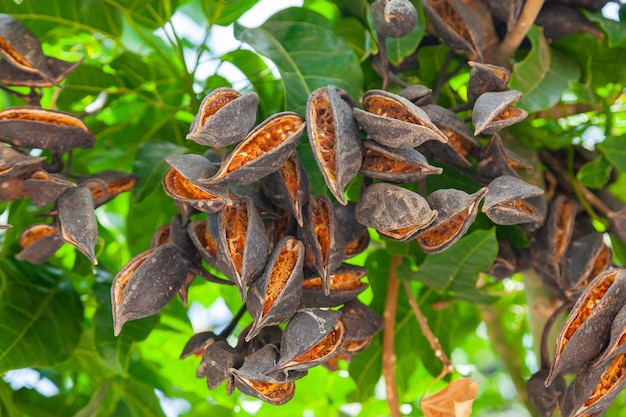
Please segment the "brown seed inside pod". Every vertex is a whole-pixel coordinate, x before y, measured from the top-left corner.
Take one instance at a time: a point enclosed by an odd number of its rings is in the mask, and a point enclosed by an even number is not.
[[[502,206],[508,206],[513,207],[520,211],[527,213],[533,216],[535,216],[537,212],[536,208],[531,204],[524,200],[520,199],[518,200],[506,201],[499,204]]]
[[[123,192],[130,191],[134,186],[137,181],[137,177],[130,177],[126,178],[122,178],[106,182],[109,188],[110,193],[115,195],[119,194]]]
[[[584,406],[589,407],[593,405],[609,392],[613,388],[619,384],[622,379],[626,377],[626,353],[619,355],[613,359],[611,364],[602,377],[594,391],[584,404]]]
[[[419,118],[410,113],[403,104],[384,96],[377,94],[372,94],[363,98],[363,108],[367,111],[381,116],[419,125],[423,125]]]
[[[462,156],[466,157],[474,147],[475,145],[463,138],[454,130],[442,125],[436,125],[445,135],[448,139],[448,143]]]
[[[171,238],[171,224],[168,223],[161,226],[155,231],[152,238],[150,248],[154,248],[170,242]]]
[[[259,392],[272,403],[277,404],[284,403],[286,398],[287,399],[292,397],[295,390],[295,382],[279,383],[274,383],[251,380],[248,380],[251,386]]]
[[[328,335],[327,335],[314,346],[293,360],[296,363],[304,363],[322,360],[327,357],[333,355],[341,345],[345,336],[345,325],[339,320]]]
[[[427,2],[437,15],[442,19],[445,24],[456,31],[460,37],[467,40],[472,38],[471,34],[468,31],[463,18],[449,0],[427,0]]]
[[[228,89],[224,89],[213,94],[210,99],[206,100],[203,106],[200,110],[202,115],[199,123],[195,130],[199,130],[203,126],[205,125],[208,119],[212,116],[220,109],[232,101],[242,96],[240,93],[234,90]]]
[[[15,50],[7,40],[0,36],[0,49],[4,51],[14,60],[21,65],[26,66],[24,67],[32,68],[29,62]]]
[[[502,111],[494,118],[492,122],[496,122],[500,121],[507,120],[517,117],[525,112],[524,111],[524,110],[510,106],[506,108]]]
[[[331,249],[331,235],[330,231],[331,217],[331,213],[332,207],[328,206],[325,199],[321,198],[316,199],[314,198],[310,201],[313,218],[315,235],[320,246],[320,251],[322,258],[322,265],[327,265],[328,256]]]
[[[334,116],[331,110],[331,104],[327,89],[320,89],[316,95],[312,98],[311,106],[312,112],[312,118],[311,123],[314,128],[314,139],[318,146],[312,147],[318,155],[319,159],[324,161],[331,179],[335,180],[337,173],[335,147],[335,133]]]
[[[298,244],[298,240],[294,238],[290,238],[281,249],[268,281],[267,290],[262,314],[266,315],[278,297],[283,291],[297,263],[301,246]]]
[[[285,161],[279,168],[279,170],[285,181],[291,200],[295,202],[298,201],[299,182],[298,169],[295,159],[292,156]]]
[[[121,305],[124,290],[129,280],[135,272],[152,253],[152,250],[148,250],[144,252],[139,254],[129,261],[120,272],[120,275],[115,279],[113,291],[114,297],[118,306]]]
[[[374,172],[397,173],[419,172],[423,170],[422,167],[415,164],[409,164],[403,161],[390,159],[384,154],[372,149],[365,149],[363,158],[362,169]]]
[[[359,254],[363,252],[370,238],[369,233],[366,229],[357,239],[346,244],[345,248],[344,253],[345,258],[350,258]]]
[[[472,208],[470,205],[470,207],[453,218],[437,227],[428,230],[418,236],[418,239],[421,244],[427,247],[437,247],[450,240],[459,233],[463,226],[466,218],[471,214]]]
[[[369,338],[361,340],[346,340],[342,348],[345,351],[349,353],[357,353],[362,351],[370,345],[372,341],[372,338]]]
[[[212,255],[216,255],[217,251],[217,244],[214,239],[212,235],[206,222],[200,222],[195,225],[197,236],[202,246]]]
[[[33,225],[24,230],[19,239],[19,243],[22,249],[23,249],[35,242],[52,234],[58,232],[57,228],[53,226],[44,224],[39,224],[37,225]]]
[[[165,179],[165,183],[170,192],[182,198],[191,199],[202,200],[215,199],[215,196],[203,190],[194,184],[173,168],[171,168],[166,174]]]
[[[363,285],[361,281],[362,274],[359,272],[345,272],[343,273],[334,273],[330,275],[330,287],[331,291],[343,291],[355,289]],[[303,280],[303,288],[321,290],[323,289],[323,285],[321,277],[314,278]]]
[[[612,253],[610,248],[605,245],[596,259],[594,266],[585,285],[586,286],[591,280],[602,272],[609,267],[611,261],[611,257]]]
[[[222,215],[224,222],[226,239],[228,246],[228,250],[234,267],[238,275],[241,276],[243,269],[243,257],[246,241],[246,236],[248,224],[248,207],[246,199],[239,199],[231,206],[224,207]]]
[[[88,132],[87,126],[79,119],[73,116],[63,113],[40,109],[27,107],[23,107],[21,108],[10,108],[6,109],[0,113],[0,120],[25,120],[45,123],[64,126],[74,126]]]
[[[555,233],[556,251],[556,257],[559,261],[565,254],[569,241],[569,234],[572,229],[571,223],[575,221],[576,203],[572,200],[564,200],[564,202],[556,208],[558,210],[557,213]]]

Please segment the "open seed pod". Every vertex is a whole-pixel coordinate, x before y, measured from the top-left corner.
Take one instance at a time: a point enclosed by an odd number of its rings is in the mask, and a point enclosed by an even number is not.
[[[65,190],[62,195],[58,198],[58,215],[59,227],[63,240],[73,245],[89,258],[93,264],[97,264],[95,252],[95,247],[98,237],[98,226],[94,211],[94,202],[91,192],[86,187],[72,187]]]
[[[302,209],[308,200],[311,193],[311,187],[308,175],[299,157],[297,152],[293,152],[289,158],[280,166],[278,170],[271,174],[261,180],[261,186],[264,193],[271,202],[278,207],[290,211],[295,217],[298,224],[302,227],[303,223],[302,216]]]
[[[597,276],[580,296],[572,309],[557,338],[555,353],[551,365],[549,375],[546,380],[546,386],[549,386],[557,375],[575,371],[586,362],[600,354],[609,341],[611,325],[615,317],[626,302],[624,295],[626,288],[626,269],[611,269]]]
[[[385,146],[393,148],[414,148],[429,140],[435,140],[446,143],[448,139],[431,121],[427,114],[420,108],[404,97],[381,90],[369,90],[362,97],[363,110],[356,108],[352,109],[359,124],[368,134],[372,139]]]
[[[476,168],[478,173],[482,176],[493,179],[502,175],[519,176],[516,171],[520,169],[529,171],[533,168],[528,162],[511,151],[505,148],[499,135],[494,134],[484,149],[480,152]]]
[[[472,68],[470,71],[470,77],[468,85],[468,102],[473,105],[478,97],[487,92],[500,92],[508,89],[508,83],[511,75],[509,70],[503,67],[474,61],[470,61],[469,64]],[[496,2],[498,1],[488,0],[488,2]]]
[[[266,232],[271,249],[283,238],[286,236],[296,236],[297,234],[298,226],[296,218],[289,210],[279,209],[277,213],[279,217],[276,219],[268,219],[264,221]]]
[[[356,203],[350,203],[346,206],[338,205],[337,204],[333,205],[336,221],[341,231],[341,234],[344,238],[345,245],[344,254],[344,260],[355,256],[366,250],[369,245],[370,240],[369,233],[366,227],[357,222],[355,215]]]
[[[37,107],[24,106],[20,107],[11,107],[0,111],[0,140],[15,146],[44,149],[60,152],[67,152],[77,147],[82,148],[92,148],[95,142],[95,138],[81,119],[71,114],[63,112],[43,109]]]
[[[184,347],[180,357],[182,359],[192,355],[198,356],[202,356],[206,348],[221,338],[212,331],[205,331],[198,333],[194,334],[188,341]]]
[[[497,19],[506,24],[507,32],[511,32],[513,29],[518,19],[523,4],[523,0],[485,0],[485,4],[493,16]]]
[[[519,91],[515,90],[508,90],[499,92],[488,92],[484,93],[478,97],[474,105],[472,115],[472,121],[475,127],[474,135],[483,134],[493,134],[498,132],[502,129],[524,119],[527,115],[527,111],[511,106],[515,103],[520,100],[523,94]]]
[[[571,7],[564,4],[550,4],[546,2],[535,19],[535,24],[543,28],[544,36],[547,42],[552,42],[577,32],[586,32],[600,40],[606,35],[595,24],[590,21],[575,7]]]
[[[263,327],[277,325],[288,320],[295,312],[302,293],[303,268],[305,247],[300,241],[288,235],[276,245],[269,259],[261,276],[250,287],[246,304],[254,320],[245,340],[249,341],[258,334]]]
[[[139,179],[140,178],[132,174],[113,170],[104,170],[92,175],[82,178],[78,183],[79,186],[85,186],[91,189],[94,196],[95,206],[98,207],[110,201],[118,195],[131,190]],[[100,180],[104,185],[103,189],[100,192],[99,187],[93,188],[88,185],[93,180]],[[94,194],[94,190],[97,190],[98,195]]]
[[[34,224],[24,229],[21,234],[19,239],[19,243],[22,250],[16,256],[17,259],[26,261],[37,264],[43,263],[59,249],[64,242],[58,229],[55,225],[43,224]]]
[[[68,188],[72,187],[76,187],[76,184],[65,179],[65,177],[59,174],[50,174],[43,170],[33,172],[30,178],[24,181],[23,186],[27,193],[32,203],[37,207],[43,207],[56,201],[61,194]]]
[[[562,269],[565,294],[570,298],[575,298],[587,286],[590,281],[602,272],[610,267],[612,258],[612,251],[604,242],[602,234],[596,232],[572,241],[562,262],[561,271]]]
[[[354,300],[360,293],[366,289],[368,285],[360,280],[368,273],[366,268],[348,264],[343,264],[329,275],[329,282],[330,294],[324,295],[324,288],[322,279],[319,274],[313,273],[307,273],[303,283],[303,290],[300,302],[301,307],[334,307]]]
[[[202,257],[207,263],[210,266],[217,269],[217,239],[212,235],[207,221],[201,220],[195,220],[187,225],[187,230],[191,240]]]
[[[76,62],[70,62],[52,57],[46,56],[45,62],[51,76],[50,78],[45,78],[36,73],[25,72],[12,65],[6,60],[0,60],[0,83],[9,86],[22,86],[40,88],[51,87],[58,84],[81,64],[84,58]]]
[[[340,321],[343,322],[346,329],[346,335],[344,344],[341,350],[352,355],[360,352],[369,346],[374,336],[383,329],[383,320],[379,314],[357,299],[346,304],[339,310],[342,314]]]
[[[305,120],[294,112],[282,112],[271,116],[249,133],[244,140],[234,147],[225,157],[218,172],[210,178],[199,181],[205,184],[212,184],[220,182],[251,183],[268,175],[277,170],[282,165],[297,146],[306,126]]]
[[[176,246],[170,243],[166,243],[153,249],[148,250],[136,256],[128,262],[116,276],[111,287],[111,297],[113,309],[114,332],[115,336],[119,335],[124,324],[128,321],[143,318],[157,313],[174,297],[186,278],[187,272],[187,265]]]
[[[217,268],[232,281],[238,287],[242,300],[246,300],[246,286],[259,276],[263,270],[269,253],[269,245],[265,233],[264,225],[252,201],[249,197],[234,199],[232,205],[226,207],[219,213],[217,223],[218,228],[217,241]]]
[[[412,3],[408,0],[377,0],[371,6],[371,12],[376,30],[381,36],[397,38],[407,36],[415,27],[417,23],[417,12]]]
[[[240,333],[237,345],[236,350],[240,352],[244,358],[246,358],[266,345],[271,344],[278,348],[279,348],[282,337],[282,329],[278,326],[270,326],[264,327],[250,340],[246,342],[245,338],[252,326],[250,326]]]
[[[36,74],[56,84],[53,74],[50,73],[39,41],[36,37],[23,23],[9,15],[2,13],[0,16],[0,54],[13,66],[23,71]]]
[[[217,340],[204,350],[203,358],[198,368],[196,375],[198,378],[207,377],[207,385],[209,389],[215,389],[223,382],[230,379],[230,385],[234,382],[233,376],[229,369],[238,369],[244,364],[244,357],[238,351],[233,348],[224,340]]]
[[[304,209],[304,227],[298,231],[299,238],[303,241],[306,248],[305,266],[314,267],[322,278],[325,294],[329,293],[329,275],[342,264],[344,259],[345,245],[344,237],[341,233],[341,229],[337,221],[330,198],[325,194],[317,198],[311,197]]]
[[[398,94],[407,99],[415,104],[419,106],[423,105],[428,104],[432,98],[432,90],[424,85],[418,84],[414,84],[406,87]]]
[[[488,194],[486,195],[482,210],[494,223],[504,225],[510,225],[537,221],[540,217],[540,212],[528,199],[542,195],[544,191],[539,187],[527,183],[517,177],[502,175],[491,181],[488,186]]]
[[[484,187],[473,194],[468,194],[461,190],[451,189],[440,189],[434,192],[427,197],[427,202],[438,214],[435,220],[424,230],[419,233],[416,239],[422,250],[426,253],[438,253],[443,251],[456,242],[465,234],[477,215],[479,203],[487,193],[488,189]]]
[[[424,0],[422,2],[429,21],[434,27],[437,34],[444,40],[446,45],[456,52],[466,54],[470,60],[478,61],[482,61],[482,27],[479,19],[462,1],[456,0]]]
[[[345,337],[345,326],[339,319],[343,313],[338,311],[307,308],[298,311],[291,319],[285,328],[282,337],[280,351],[280,359],[271,373],[272,375],[289,370],[302,370],[310,368],[328,360],[339,352]]]
[[[379,144],[372,140],[365,140],[363,143],[363,159],[360,171],[364,176],[397,183],[411,183],[419,181],[428,175],[435,174],[441,174],[444,169],[431,166],[423,155],[415,149],[409,148],[390,148]]]
[[[187,139],[206,146],[225,146],[240,142],[253,127],[256,123],[259,98],[257,93],[253,92],[243,95],[230,88],[218,88],[204,98],[196,115],[190,127],[190,132],[187,136]]]
[[[348,94],[336,86],[331,85],[317,89],[312,92],[307,101],[307,127],[309,142],[312,148],[314,157],[328,187],[339,203],[343,205],[347,204],[344,194],[346,187],[359,171],[361,164],[361,140],[359,130],[352,112],[351,99],[343,99]]]
[[[567,387],[564,379],[560,375],[555,382],[547,388],[545,385],[545,380],[548,374],[548,369],[542,369],[533,374],[526,384],[526,390],[528,397],[538,412],[541,417],[550,417],[553,415],[555,408],[565,392]]]
[[[33,172],[41,167],[41,163],[47,158],[43,157],[35,157],[19,152],[11,147],[10,146],[0,145],[0,177],[9,177],[15,175],[16,173]]]
[[[374,228],[383,236],[395,240],[406,241],[411,239],[419,232],[431,224],[437,216],[437,211],[431,209],[426,200],[419,194],[395,185],[383,182],[379,182],[371,185],[362,191],[360,199],[355,208],[355,216],[357,221],[365,226]]]
[[[626,307],[622,307],[612,322],[611,327],[609,342],[605,350],[594,360],[596,364],[600,366],[604,362],[612,359],[619,355],[626,353]]]

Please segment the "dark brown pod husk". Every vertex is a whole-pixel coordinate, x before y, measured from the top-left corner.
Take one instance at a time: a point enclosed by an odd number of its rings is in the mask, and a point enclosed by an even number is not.
[[[593,11],[600,11],[610,0],[548,0],[545,2],[549,4],[554,3],[567,5],[571,7],[581,7],[588,10]]]
[[[293,370],[301,370],[310,368],[326,361],[339,352],[345,338],[345,326],[339,319],[343,313],[333,310],[313,309],[305,308],[298,311],[291,319],[285,328],[282,337],[280,351],[280,359],[270,374]]]
[[[435,174],[440,174],[444,171],[442,168],[431,166],[422,154],[416,150],[411,148],[390,148],[379,144],[372,140],[365,140],[363,143],[363,158],[360,173],[367,177],[374,178],[397,183],[411,183],[419,181],[428,175]]]
[[[341,234],[344,238],[345,245],[344,254],[344,260],[355,256],[363,252],[369,245],[370,240],[369,233],[366,227],[356,221],[355,214],[356,203],[350,203],[346,206],[338,205],[336,204],[332,206],[335,213],[335,217],[341,231]]]
[[[60,152],[67,152],[77,147],[82,148],[92,148],[95,142],[95,138],[81,119],[71,114],[63,112],[43,109],[37,107],[24,106],[20,107],[11,107],[0,111],[0,140],[15,146],[44,149]]]
[[[176,246],[170,243],[166,243],[153,249],[148,250],[136,256],[128,262],[116,276],[111,287],[111,295],[113,310],[114,332],[115,336],[119,335],[124,324],[128,321],[143,318],[157,313],[174,297],[186,278],[187,272],[187,265]]]
[[[99,178],[92,177],[92,178],[82,180],[78,185],[81,187],[87,188],[91,192],[94,203],[94,208],[99,206],[109,199],[110,195],[107,185],[105,181]]]
[[[43,157],[35,157],[21,153],[9,146],[0,145],[0,177],[9,177],[18,173],[33,172],[41,167],[41,163],[47,158]]]
[[[219,213],[217,221],[218,232],[217,237],[217,268],[233,282],[238,287],[242,300],[246,300],[246,286],[251,283],[261,274],[267,261],[269,250],[269,243],[265,234],[264,225],[252,201],[248,196],[240,199],[235,199],[232,205],[225,208]]]
[[[163,179],[163,188],[167,195],[177,201],[186,203],[198,210],[209,213],[219,212],[226,204],[231,203],[227,184],[212,184],[208,185],[197,180],[202,178],[206,178],[214,175],[217,169],[212,163],[202,156],[194,154],[188,154],[186,155],[173,155],[166,158],[166,162],[172,167],[166,174]]]
[[[49,174],[47,171],[39,170],[33,173],[30,178],[24,181],[23,186],[27,193],[32,203],[37,207],[43,207],[56,201],[61,194],[68,188],[72,187],[76,187],[76,184],[68,180],[63,176],[59,174]]]
[[[528,162],[511,151],[505,148],[499,135],[494,134],[484,149],[479,153],[477,165],[477,172],[482,176],[493,179],[502,175],[519,176],[516,171],[519,169],[530,171],[532,167]]]
[[[604,242],[602,234],[596,232],[572,241],[562,262],[561,271],[562,269],[565,293],[568,298],[576,298],[581,291],[586,287],[591,280],[602,272],[610,267],[612,258],[612,251]]]
[[[502,129],[524,119],[527,115],[527,111],[511,106],[515,103],[520,100],[523,94],[519,91],[515,90],[509,90],[498,92],[486,92],[479,96],[473,106],[472,121],[475,127],[474,135],[483,134],[493,134],[498,132]]]
[[[304,243],[306,250],[306,256],[304,261],[306,266],[315,268],[322,278],[325,293],[328,294],[329,290],[329,275],[342,264],[344,259],[345,245],[344,237],[341,232],[341,229],[337,221],[330,198],[325,194],[317,198],[311,197],[304,209],[304,227],[298,230],[298,235]]]
[[[252,326],[248,326],[239,336],[237,346],[234,348],[241,353],[244,358],[246,358],[266,345],[271,344],[279,349],[282,336],[282,329],[278,326],[270,326],[264,327],[259,331],[257,335],[247,342],[245,339]]]
[[[238,369],[244,364],[244,358],[238,351],[233,348],[224,340],[217,340],[204,350],[203,358],[197,370],[196,376],[200,378],[207,377],[207,387],[210,389],[216,389],[222,382],[233,378],[230,369]]]
[[[59,227],[63,240],[73,245],[89,258],[93,264],[97,264],[95,252],[95,247],[98,237],[98,226],[94,211],[94,202],[91,192],[86,187],[73,187],[65,190],[63,194],[58,198],[58,215]]]
[[[253,92],[243,95],[230,88],[218,88],[204,98],[196,115],[190,127],[190,132],[187,136],[187,139],[206,146],[224,146],[239,143],[254,126],[256,122],[259,99],[257,93]]]
[[[339,203],[343,205],[347,204],[344,194],[346,187],[359,171],[361,164],[361,140],[359,130],[352,111],[352,106],[343,97],[348,94],[336,86],[330,85],[318,89],[312,92],[308,99],[306,108],[308,137],[314,157],[328,187]]]
[[[251,328],[244,340],[249,341],[258,334],[263,327],[278,325],[288,320],[294,315],[302,293],[303,268],[305,252],[303,243],[291,236],[287,236],[276,245],[269,259],[261,276],[250,286],[246,303],[248,309],[254,320]]]
[[[577,32],[586,32],[599,39],[604,38],[604,33],[599,29],[582,14],[576,8],[561,4],[545,4],[537,16],[535,24],[542,27],[545,38],[549,43]]]
[[[264,193],[261,186],[260,181],[259,181],[248,184],[229,184],[229,188],[234,195],[239,198],[248,197],[254,202],[255,209],[264,221],[268,219],[274,219],[278,218],[277,208],[267,197]]]
[[[308,175],[299,157],[297,152],[293,152],[289,158],[281,165],[277,171],[265,177],[261,181],[261,186],[264,193],[271,202],[278,207],[287,210],[293,214],[298,224],[302,227],[303,223],[302,216],[302,209],[308,200],[311,193],[311,187]]]
[[[602,352],[609,341],[611,325],[616,315],[626,302],[626,269],[611,269],[597,276],[580,296],[562,327],[557,338],[555,353],[551,365],[549,375],[546,380],[546,386],[550,385],[556,376],[568,372],[573,372]]]
[[[212,184],[220,182],[228,182],[248,184],[264,177],[277,170],[288,158],[297,146],[306,126],[305,120],[294,112],[282,112],[271,116],[249,133],[244,140],[234,147],[225,157],[218,172],[210,178],[204,179],[199,182],[206,184]]]
[[[83,178],[78,183],[79,186],[86,186],[92,188],[87,184],[93,180],[99,180],[104,183],[104,187],[102,191],[97,191],[99,195],[94,194],[95,205],[98,207],[110,201],[121,193],[131,191],[139,179],[140,178],[132,174],[113,170],[105,170]],[[99,190],[101,187],[97,186],[95,190]],[[92,190],[92,195],[94,192],[94,188]]]
[[[203,355],[206,348],[221,338],[212,331],[206,331],[197,333],[192,336],[185,345],[179,359],[183,359],[187,357],[192,355],[199,356]]]
[[[57,85],[83,62],[84,58],[79,61],[73,62],[66,61],[52,57],[46,56],[45,61],[52,78],[45,78],[35,73],[25,72],[12,65],[6,60],[0,60],[0,83],[9,86],[23,86],[39,88],[51,87]]]
[[[517,259],[509,242],[503,241],[498,241],[499,249],[494,263],[487,273],[499,279],[503,279],[511,276],[517,269]]]
[[[37,264],[43,263],[59,249],[64,242],[58,229],[56,226],[47,224],[34,224],[24,229],[21,234],[19,239],[19,243],[22,250],[16,256],[17,259],[26,261]]]
[[[619,355],[626,353],[626,307],[622,307],[613,320],[611,327],[609,343],[604,351],[594,360],[598,365]]]
[[[187,230],[191,240],[202,257],[207,263],[210,266],[217,269],[217,239],[212,234],[206,220],[194,220],[187,225]]]
[[[533,374],[526,384],[526,392],[531,402],[539,413],[539,417],[550,417],[553,415],[555,408],[564,394],[567,388],[566,383],[562,376],[558,377],[553,384],[548,387],[545,386],[545,380],[548,374],[548,369],[542,369]]]
[[[330,294],[324,295],[324,288],[322,279],[319,274],[313,273],[307,273],[303,283],[303,290],[300,302],[301,307],[315,307],[319,308],[328,307],[334,307],[354,300],[363,291],[367,288],[368,284],[362,282],[362,279],[368,272],[366,268],[348,264],[343,264],[329,275],[329,284]]]
[[[523,0],[485,0],[485,4],[493,16],[497,19],[506,24],[507,32],[511,32],[515,25],[519,16],[523,4]]]
[[[456,0],[421,0],[429,21],[434,27],[438,35],[444,40],[446,45],[456,52],[463,53],[471,60],[478,61],[482,61],[482,27],[479,19],[463,2]]]
[[[472,68],[470,71],[470,77],[468,85],[468,102],[473,105],[478,97],[487,92],[499,92],[508,90],[508,83],[511,75],[509,70],[503,67],[474,61],[470,61],[469,64]]]
[[[346,328],[346,340],[343,349],[353,354],[358,352],[364,349],[375,335],[383,329],[383,320],[381,316],[369,307],[357,299],[346,304],[339,310],[342,314],[340,319],[344,324]],[[367,342],[366,346],[362,342]]]
[[[510,225],[537,221],[540,217],[540,212],[532,203],[529,199],[533,197],[537,197],[542,195],[544,191],[539,187],[527,183],[517,177],[505,175],[502,175],[491,181],[488,186],[488,194],[486,195],[482,210],[494,223],[504,225]]]
[[[370,90],[363,95],[362,100],[363,110],[356,108],[352,109],[359,124],[368,134],[372,139],[385,146],[393,148],[414,148],[430,140],[435,140],[446,143],[447,137],[430,120],[427,114],[420,108],[404,97],[381,90]]]
[[[371,185],[362,191],[360,199],[355,208],[355,216],[357,221],[365,226],[375,228],[382,236],[395,240],[406,241],[411,239],[419,232],[431,224],[437,216],[437,211],[431,209],[426,200],[419,194],[395,185],[383,182],[379,182]]]
[[[271,249],[283,238],[286,236],[297,236],[298,224],[296,218],[290,211],[282,209],[277,210],[278,218],[274,219],[268,219],[264,221],[266,229],[266,233]]]
[[[477,215],[479,203],[488,192],[488,188],[484,187],[470,195],[461,190],[451,189],[440,189],[434,192],[427,197],[427,202],[432,209],[438,212],[436,219],[424,230],[417,235],[416,239],[422,250],[426,253],[438,253],[443,251],[459,240],[467,231]]]
[[[23,23],[9,15],[2,13],[0,16],[0,54],[12,65],[22,71],[36,74],[56,84],[53,76],[47,66],[45,56],[43,53],[40,42],[36,37]]]
[[[169,223],[159,226],[155,231],[151,239],[150,248],[154,248],[163,244],[170,242],[171,226]]]
[[[377,33],[385,37],[390,37],[397,38],[407,36],[415,27],[417,23],[417,11],[411,2],[407,0],[378,0],[371,5],[371,13]]]
[[[417,105],[420,106],[428,103],[431,99],[432,90],[424,85],[418,84],[414,84],[408,86],[401,91],[399,95],[407,99]]]

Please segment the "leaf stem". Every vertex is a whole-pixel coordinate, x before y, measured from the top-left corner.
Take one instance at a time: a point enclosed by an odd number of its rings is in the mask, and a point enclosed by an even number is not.
[[[392,256],[389,272],[388,287],[384,316],[383,346],[382,355],[382,370],[385,381],[387,402],[391,417],[401,417],[400,412],[395,371],[396,361],[396,357],[394,349],[395,325],[399,287],[399,282],[396,271],[402,260],[401,256],[396,255]]]

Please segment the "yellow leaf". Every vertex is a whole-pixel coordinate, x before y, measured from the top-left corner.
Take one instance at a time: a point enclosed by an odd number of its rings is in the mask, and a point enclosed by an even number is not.
[[[448,386],[440,391],[422,400],[420,404],[425,417],[469,417],[472,410],[472,404],[478,393],[478,383],[468,378],[461,378],[448,384]]]

